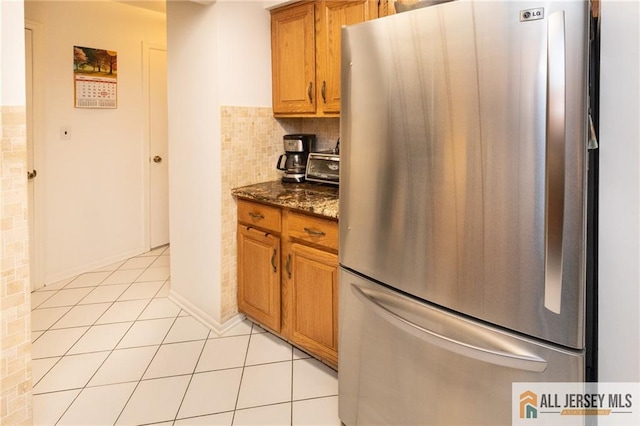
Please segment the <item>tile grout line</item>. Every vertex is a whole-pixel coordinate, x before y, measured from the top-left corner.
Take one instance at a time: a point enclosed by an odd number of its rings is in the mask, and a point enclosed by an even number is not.
[[[109,354],[105,358],[100,364],[80,390],[63,412],[58,418],[55,423],[56,424],[61,421],[64,416],[73,405],[78,398],[86,388],[97,372],[104,364],[109,357],[113,352],[117,346],[128,332],[132,328],[136,321],[144,311],[149,304],[152,299],[150,299],[145,306],[138,315],[136,320],[132,321],[130,326],[120,339],[110,351],[109,349]],[[107,310],[94,321],[93,325],[89,326],[79,339],[74,342],[60,359],[56,363],[60,362],[65,356],[71,356],[67,354],[88,332],[96,323],[106,312],[109,309],[116,303],[117,299],[113,301]],[[119,268],[123,266],[126,262],[126,261],[99,283],[94,286],[94,290],[91,291],[76,303],[73,307],[78,306],[79,302],[81,301],[92,292],[103,282],[109,277],[113,275],[116,271],[120,270]],[[127,291],[127,289],[131,287],[135,281],[134,279],[125,290],[119,297]],[[75,280],[75,279],[69,283],[64,286],[63,289],[69,284]],[[144,271],[143,271],[136,279],[140,277]],[[46,375],[41,378],[41,380],[44,379]],[[144,270],[148,269],[148,267]],[[135,387],[134,390],[135,393]],[[108,351],[103,351],[106,352]],[[136,387],[137,389],[137,384]],[[128,399],[127,402],[128,404]],[[125,406],[126,408],[126,403]],[[117,418],[116,421],[117,423]]]
[[[69,352],[89,331],[92,327],[96,326],[97,321],[116,303],[117,299],[110,303],[110,305],[92,324],[68,328],[76,328],[87,327],[87,330],[79,336],[59,358],[33,386],[35,386],[43,380],[51,371],[57,365],[63,360],[63,358],[82,354],[69,354]],[[57,424],[64,416],[87,386],[96,373],[101,368],[120,342],[131,328],[137,319],[130,323],[131,324],[127,330],[113,348],[108,351],[109,353],[87,381],[81,388],[65,389],[58,390],[58,392],[80,389],[78,393],[69,404],[55,422]],[[126,262],[125,260],[121,265],[110,273],[102,280],[92,286],[82,287],[77,288],[87,288],[92,287],[94,288],[73,305],[70,305],[70,309],[66,312],[45,330],[39,337],[50,331],[53,331],[52,327],[56,324],[74,308],[80,306],[80,302],[83,300],[97,288],[107,279],[120,269]],[[77,275],[62,287],[55,292],[52,297],[66,289],[67,286],[84,274],[95,273],[90,271],[86,273]],[[135,282],[150,266],[155,260],[151,264],[132,281],[119,297],[127,291]],[[153,299],[152,297],[145,306],[138,316],[139,317]],[[104,351],[94,351],[90,353],[108,352]]]
[[[73,305],[59,306],[62,307],[69,307],[69,310],[66,312],[45,330],[44,330],[43,334],[54,329],[51,327],[53,327],[72,310],[80,305],[83,300],[96,290],[99,286],[116,272],[127,262],[125,260],[122,265],[116,269],[112,270],[106,277],[99,282],[91,286],[81,287],[77,287],[78,289],[85,288],[93,288],[89,292],[80,299]],[[88,273],[79,274],[61,288],[57,290],[55,294],[51,296],[48,300],[64,290],[72,290],[65,288],[70,284],[83,275],[94,272],[86,272]],[[88,327],[94,326],[104,314],[108,310],[114,305],[117,300],[105,303],[110,303],[109,307],[91,324]],[[135,281],[134,279],[118,297],[121,297]],[[37,308],[32,308],[32,312],[37,309]],[[79,328],[77,327],[67,327],[70,328]],[[136,279],[144,272],[143,271]],[[46,308],[39,308],[42,309],[48,309]],[[97,272],[103,272],[102,270]],[[121,284],[127,284],[126,282]],[[56,308],[55,306],[50,308]],[[76,341],[74,345],[78,342]]]
[[[150,366],[157,355],[164,341],[170,332],[179,317],[179,311],[171,324],[168,328],[164,336],[150,360],[145,369],[142,373],[139,380],[137,380],[136,384],[133,389],[127,400],[123,406],[114,423],[115,426],[124,412],[131,399],[135,393],[143,379]],[[152,298],[138,316],[138,319],[151,302]],[[122,341],[126,335],[126,332],[114,348]],[[137,318],[132,324],[130,328],[127,332],[131,329],[137,320]],[[96,370],[95,375],[98,370]]]
[[[232,416],[231,426],[233,426],[235,419],[236,412],[238,409],[238,405],[240,393],[242,388],[242,384],[244,376],[246,365],[247,360],[250,346],[253,335],[254,325],[252,321],[251,331],[250,332],[244,359],[241,373],[240,378],[237,394]]]
[[[82,388],[66,389],[59,390],[60,392],[72,390],[79,389],[77,394],[71,401],[66,408],[60,415],[55,422],[54,425],[60,422],[63,417],[75,402],[88,384],[95,374],[95,371],[94,373],[87,382]],[[86,334],[90,330],[92,326],[89,326],[85,332],[75,341],[51,368],[46,374],[42,376],[38,383],[43,380],[50,371],[60,362],[67,356],[71,356],[67,354]],[[108,357],[109,355],[104,360],[96,370],[100,369]],[[74,307],[78,305],[76,304]],[[54,323],[52,326],[56,324]]]
[[[175,392],[175,401],[180,401],[176,412],[172,419],[162,421],[170,425],[198,418],[224,414],[224,418],[230,417],[231,424],[242,419],[235,417],[238,411],[257,409],[272,406],[280,405],[287,402],[291,404],[289,409],[290,419],[289,424],[293,426],[294,422],[293,414],[294,410],[294,371],[295,361],[307,359],[316,359],[302,351],[302,354],[307,356],[297,360],[295,360],[296,347],[290,344],[290,351],[287,355],[288,359],[284,360],[261,362],[252,366],[276,364],[284,362],[291,362],[290,371],[291,376],[290,381],[290,401],[284,401],[252,406],[239,409],[239,400],[244,380],[249,377],[244,374],[247,367],[248,356],[252,341],[254,345],[259,341],[252,338],[254,334],[270,333],[287,343],[290,343],[267,330],[264,330],[251,321],[247,321],[250,325],[248,334],[244,325],[239,334],[228,336],[214,336],[212,339],[212,330],[207,331],[205,339],[190,339],[182,341],[167,342],[168,336],[171,331],[181,317],[180,314],[185,312],[179,308],[176,314],[168,317],[162,316],[158,318],[151,318],[141,319],[141,317],[157,297],[170,280],[170,275],[151,297],[136,300],[146,300],[146,303],[135,319],[131,323],[125,332],[110,350],[93,350],[72,355],[68,353],[86,333],[94,327],[105,325],[122,323],[120,321],[111,323],[100,324],[96,324],[99,319],[103,317],[106,312],[99,316],[93,324],[88,326],[88,330],[83,333],[78,340],[72,343],[68,350],[57,360],[49,370],[42,375],[41,379],[45,377],[51,370],[62,358],[77,355],[102,352],[109,352],[104,360],[93,373],[85,385],[79,388],[67,389],[62,389],[50,392],[44,392],[44,394],[77,390],[78,393],[68,405],[62,414],[54,423],[60,423],[65,415],[67,415],[73,409],[75,414],[78,414],[78,407],[73,407],[84,390],[117,385],[128,383],[127,389],[131,388],[130,393],[121,407],[120,412],[117,412],[117,407],[109,413],[115,419],[113,424],[117,424],[127,408],[132,409],[136,408],[140,404],[132,404],[132,398],[143,382],[174,377],[183,377],[188,375],[190,377],[179,380],[187,385],[182,393]],[[231,337],[239,337],[241,336],[248,336],[237,391],[235,398],[234,408],[230,410],[209,413],[209,409],[205,406],[198,410],[203,412],[204,414],[180,418],[180,410],[184,406],[187,394],[194,383],[193,381],[196,374],[218,371],[233,370],[240,368],[240,366],[225,368],[216,368],[209,370],[197,372],[198,365],[202,360],[209,340],[223,339]],[[104,365],[117,349],[117,347],[134,325],[146,321],[165,319],[172,318],[172,321],[168,327],[166,332],[157,347],[155,351],[147,351],[148,356],[153,354],[146,363],[140,363],[141,366],[146,366],[138,379],[115,383],[106,383],[90,386],[89,384]],[[175,370],[177,374],[173,374],[169,376],[154,377],[145,379],[144,376],[149,370],[154,361],[158,359],[161,347],[177,344],[182,344],[188,342],[202,342],[202,346],[193,367],[190,372],[183,374],[179,374],[182,370]],[[70,307],[70,310],[78,306],[85,306],[91,304],[80,305],[80,301],[84,300],[90,294],[104,282],[111,275],[121,269],[116,269],[98,284],[94,285],[92,290],[75,304]],[[321,395],[301,398],[299,401],[304,401],[321,400],[330,398],[334,398],[338,395],[331,394],[329,395]],[[145,268],[145,271],[153,267],[163,254],[154,255],[155,259]],[[52,331],[52,327],[62,319],[70,311],[67,311],[60,316],[43,334],[48,331]],[[139,419],[148,425],[160,423],[159,420],[149,423],[149,417]],[[120,297],[136,283],[134,279],[118,297]],[[120,349],[129,349],[147,347],[156,345],[146,344],[139,346],[134,346]],[[56,294],[60,291],[65,289],[65,286],[51,293]],[[108,309],[115,304],[118,300],[111,301]],[[260,361],[270,359],[273,357],[264,358],[260,357]],[[159,313],[170,312],[162,310],[154,311]],[[195,357],[197,352],[193,351],[191,355]],[[136,280],[145,272],[143,270]],[[239,362],[242,358],[242,352],[240,352],[240,356]],[[192,333],[188,333],[184,336],[190,336]],[[139,341],[134,343],[142,343],[143,339]],[[193,348],[197,350],[195,343]],[[125,261],[120,267],[127,263]],[[278,411],[283,414],[287,412]],[[124,401],[126,394],[123,394]],[[72,281],[64,285],[69,285]],[[259,401],[255,399],[254,403]],[[64,328],[55,330],[63,330]]]
[[[201,359],[207,344],[208,339],[211,334],[211,330],[210,329],[205,340],[204,338],[202,349],[201,347],[200,353],[193,367],[193,371],[190,373],[190,377],[179,405],[177,410],[172,421],[175,423],[178,419],[179,414],[194,377],[196,373],[197,367]]]
[[[87,327],[87,330],[81,335],[72,343],[64,354],[60,355],[60,359],[54,363],[41,378],[37,382],[33,384],[34,388],[65,356],[80,355],[78,354],[69,354],[69,352],[89,331],[92,327],[96,326],[96,324],[113,305],[118,301],[117,299],[110,303],[109,307],[91,324],[72,327],[66,327],[58,329],[54,329],[52,328],[74,308],[80,306],[86,306],[79,303],[83,300],[97,288],[107,279],[115,273],[122,266],[127,262],[125,260],[120,267],[112,271],[103,280],[96,284],[92,286],[94,290],[92,290],[79,300],[74,305],[60,306],[61,307],[68,307],[69,309],[45,330],[37,330],[42,332],[42,334],[36,338],[36,341],[46,333],[50,331],[70,329],[77,328]],[[66,286],[70,284],[83,274],[81,274],[75,277],[61,288],[56,290],[55,294],[50,297],[52,297],[64,290],[65,290]],[[131,286],[135,281],[134,279],[128,286],[118,297],[118,298],[122,296]],[[99,324],[102,325],[115,324],[119,323],[130,322],[131,321],[122,321],[113,323]],[[137,319],[131,322],[132,323],[125,333],[126,334],[130,329],[133,325]],[[144,311],[149,304],[148,302],[147,304],[140,314]],[[115,345],[119,344],[122,339],[120,339]],[[143,271],[136,279],[145,272]],[[32,312],[38,308],[36,308],[31,310]],[[91,286],[86,287],[79,287],[82,288],[87,288]],[[92,351],[95,352],[103,352],[101,351]],[[40,308],[43,309],[50,309],[48,308]],[[91,271],[86,273],[92,273]],[[127,284],[126,282],[121,284]],[[140,300],[145,300],[143,299],[137,299]],[[37,358],[40,359],[45,359],[43,358]]]
[[[291,398],[290,407],[290,425],[293,426],[294,414],[293,415],[294,407],[294,356],[295,350],[293,345],[291,345],[291,383],[290,400]]]

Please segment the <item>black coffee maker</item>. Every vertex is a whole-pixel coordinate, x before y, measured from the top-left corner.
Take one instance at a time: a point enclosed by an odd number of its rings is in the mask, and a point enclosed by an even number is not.
[[[316,138],[316,134],[287,134],[283,138],[285,154],[280,155],[277,164],[277,169],[282,170],[285,172],[282,178],[282,182],[303,182],[305,179],[305,173],[307,162],[308,154],[315,150]]]

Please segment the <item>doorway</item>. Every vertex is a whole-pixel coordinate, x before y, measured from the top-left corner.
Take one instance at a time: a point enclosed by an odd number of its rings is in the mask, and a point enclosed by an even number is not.
[[[167,97],[166,48],[143,43],[143,74],[144,96],[147,111],[146,132],[148,151],[148,248],[151,249],[165,245],[169,243],[169,197],[168,182],[169,170],[167,121],[168,117],[167,104]]]

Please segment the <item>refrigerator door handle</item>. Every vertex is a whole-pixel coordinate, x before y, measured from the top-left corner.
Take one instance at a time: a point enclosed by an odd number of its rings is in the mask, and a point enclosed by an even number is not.
[[[545,205],[545,273],[544,304],[545,308],[560,315],[561,307],[563,251],[562,250],[563,240],[565,184],[565,135],[566,113],[566,71],[565,18],[564,11],[557,11],[550,14],[548,21],[547,56],[546,138],[546,159],[545,163],[546,185],[545,192],[546,196]]]
[[[543,359],[531,354],[515,354],[482,347],[451,338],[435,332],[413,322],[394,312],[394,308],[400,310],[400,303],[393,303],[394,307],[388,306],[382,299],[393,297],[399,299],[398,302],[402,301],[400,297],[389,295],[351,283],[351,289],[355,296],[366,306],[382,318],[399,329],[420,339],[429,344],[435,345],[445,350],[458,354],[462,356],[497,365],[539,373],[545,371],[548,363]],[[495,336],[491,336],[484,339],[480,335],[480,339],[488,341],[492,339],[495,343]],[[515,345],[511,345],[512,349],[516,349]]]

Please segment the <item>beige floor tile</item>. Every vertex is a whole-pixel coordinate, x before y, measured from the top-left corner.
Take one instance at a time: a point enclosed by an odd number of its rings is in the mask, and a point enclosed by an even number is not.
[[[338,394],[338,381],[337,372],[326,366],[315,359],[309,358],[310,359],[297,360],[293,362],[293,400],[322,397],[327,396],[333,396]]]
[[[173,426],[232,426],[232,424],[234,413],[231,411],[224,413],[219,414],[204,416],[191,417],[186,419],[176,420]]]
[[[281,363],[267,364],[245,367],[237,405],[237,409],[287,402],[291,400],[291,362],[279,362]]]
[[[170,267],[150,267],[143,272],[136,280],[136,282],[155,281],[164,281],[168,279],[170,275]]]
[[[152,281],[150,282],[138,282],[131,284],[123,294],[119,298],[120,301],[127,300],[152,299],[160,289],[164,283],[163,281]]]
[[[54,330],[50,330],[42,334],[32,345],[32,358],[34,359],[58,356],[64,355],[82,336],[90,327],[78,327],[76,328]]]
[[[198,363],[196,371],[200,372],[217,370],[230,368],[243,367],[245,360],[250,337],[248,336],[238,336],[210,339],[207,340],[201,357]]]
[[[174,320],[170,318],[166,319],[159,319],[140,321],[136,321],[124,337],[120,342],[117,347],[119,349],[130,347],[135,347],[153,345],[157,345],[162,343]]]
[[[43,308],[66,306],[74,306],[84,298],[93,288],[76,288],[74,289],[64,289],[60,290],[54,295],[47,300],[38,307]]]
[[[73,425],[113,425],[120,414],[127,401],[136,387],[136,383],[125,383],[121,384],[102,386],[83,389],[76,399],[62,417],[56,426]]]
[[[89,382],[89,386],[98,386],[100,385],[139,381],[152,360],[159,347],[160,346],[146,346],[140,347],[114,350]]]
[[[102,285],[96,288],[92,291],[83,299],[79,303],[80,305],[87,304],[110,302],[116,301],[124,291],[128,288],[130,284],[115,284],[113,285]]]
[[[287,361],[292,359],[292,346],[281,339],[270,333],[262,333],[258,334],[253,334],[251,337],[246,361],[246,365],[255,365],[283,361]]]
[[[329,397],[314,399],[293,402],[293,411],[292,426],[320,425],[325,426],[340,426],[341,422],[338,416],[338,396]]]
[[[188,316],[186,317],[181,317],[177,318],[165,340],[164,343],[172,343],[184,341],[206,339],[211,331],[201,323],[194,319],[193,317]]]
[[[234,409],[242,375],[242,368],[194,374],[179,412],[179,418],[213,414],[229,411]]]
[[[180,376],[167,378],[148,380],[140,382],[127,404],[116,424],[121,425],[139,425],[169,421],[174,419],[178,411],[191,377],[189,376]]]
[[[109,271],[102,271],[100,272],[91,272],[82,274],[78,276],[65,286],[65,289],[77,288],[88,287],[92,287],[98,285],[108,277],[112,273]]]
[[[146,319],[169,318],[173,318],[177,317],[181,309],[173,302],[166,297],[155,297],[149,304],[145,309],[139,319],[142,320]]]
[[[33,425],[37,426],[54,425],[60,418],[80,392],[80,388],[76,390],[72,390],[36,395],[33,396]]]
[[[274,426],[291,425],[291,403],[287,401],[287,403],[237,410],[234,417],[233,426]]]
[[[99,325],[90,328],[75,344],[69,351],[68,354],[77,354],[109,350],[113,350],[132,325],[132,322],[119,323]]]
[[[101,285],[124,284],[129,284],[135,281],[144,271],[144,269],[130,269],[126,270],[118,270],[114,272],[101,283]]]
[[[42,379],[33,389],[34,394],[44,393],[65,390],[77,389],[85,386],[107,357],[110,352],[98,352],[94,353],[68,356],[63,357]]]
[[[127,322],[136,320],[138,317],[146,307],[149,302],[148,300],[135,300],[131,301],[116,301],[98,320],[95,324],[102,324],[120,322]]]
[[[45,308],[35,309],[31,312],[31,327],[32,331],[45,331],[48,329],[67,313],[73,307],[69,306],[64,307]]]
[[[162,345],[155,356],[144,375],[142,379],[147,379],[189,374],[193,373],[203,348],[205,340],[195,341],[167,344]]]
[[[106,303],[84,305],[78,305],[73,307],[50,328],[54,329],[87,326],[93,325],[106,311],[112,304],[108,302]]]

